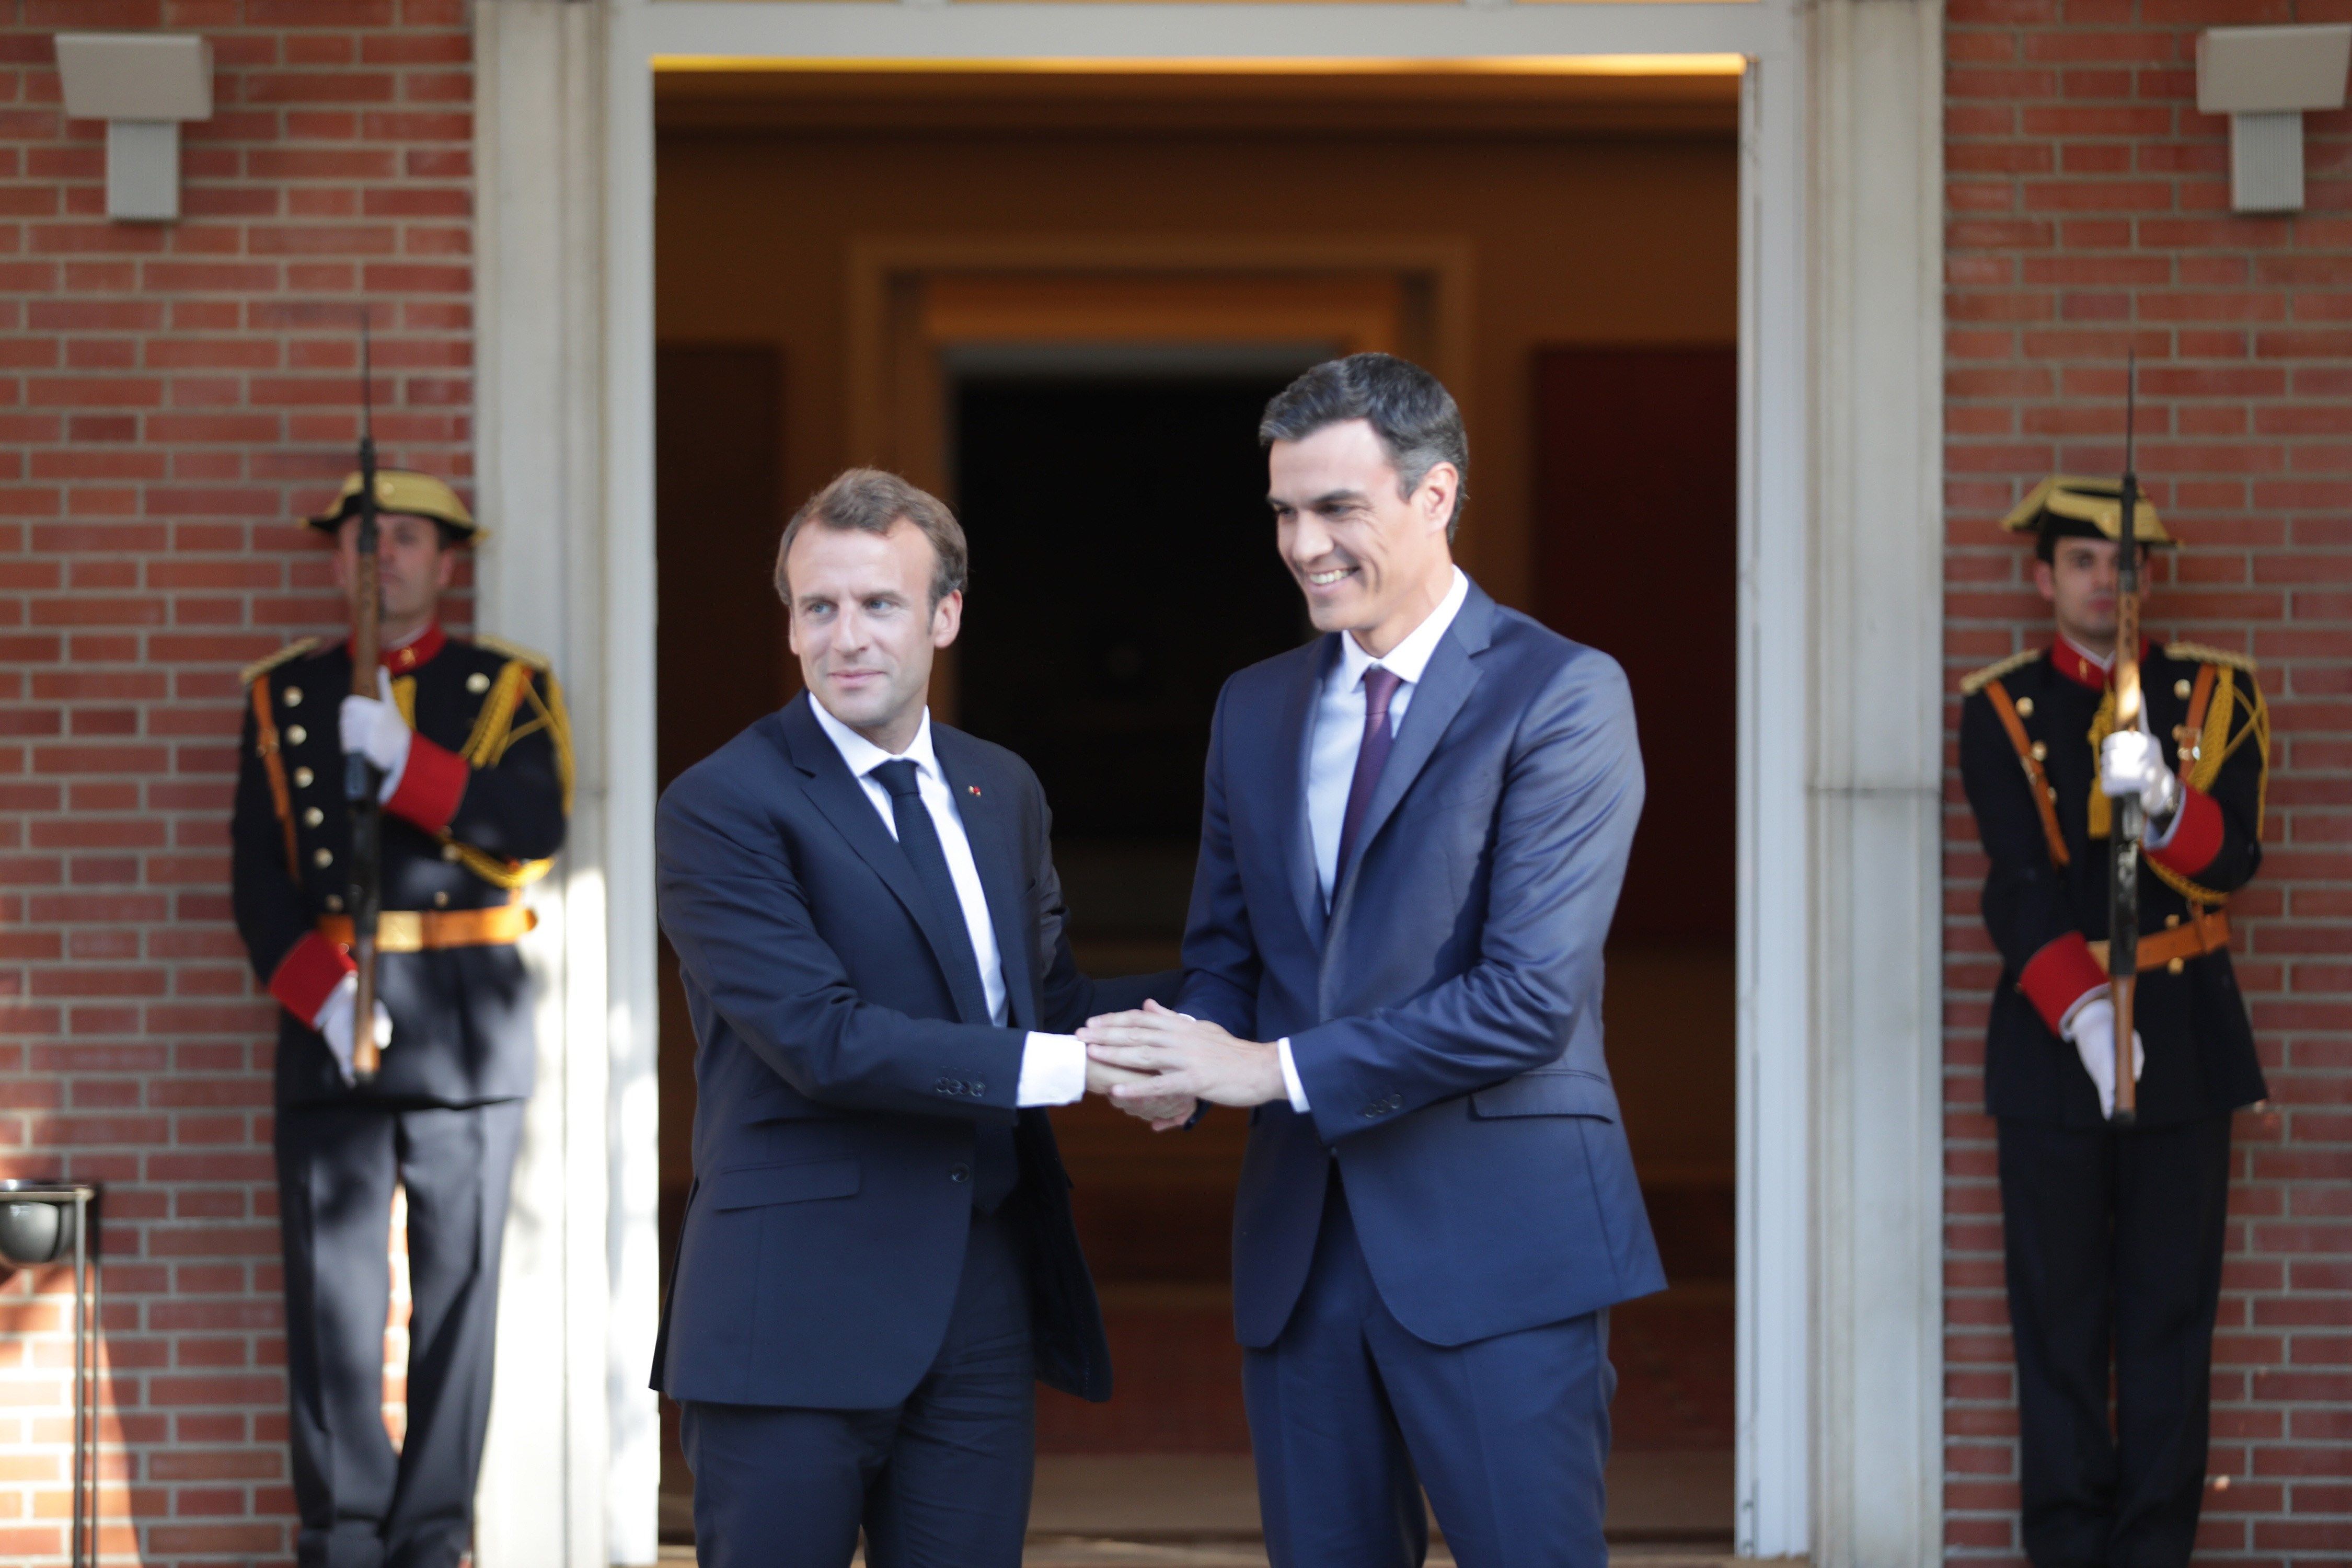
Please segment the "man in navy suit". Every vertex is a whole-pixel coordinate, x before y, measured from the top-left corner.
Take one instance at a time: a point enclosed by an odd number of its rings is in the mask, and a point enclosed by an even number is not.
[[[1614,661],[1497,605],[1452,563],[1468,455],[1459,410],[1433,376],[1387,354],[1360,354],[1313,368],[1271,403],[1263,420],[1279,545],[1322,637],[1234,676],[1221,695],[1209,752],[1202,849],[1184,944],[1186,980],[1180,1003],[1093,1020],[1081,1033],[1097,1061],[1161,1076],[1110,1093],[1163,1119],[1176,1096],[1251,1109],[1234,1227],[1234,1301],[1266,1539],[1276,1568],[1402,1568],[1426,1553],[1423,1488],[1456,1561],[1470,1568],[1602,1567],[1602,1482],[1614,1378],[1606,1357],[1608,1308],[1664,1285],[1601,1048],[1602,953],[1643,792],[1628,682]]]
[[[681,1403],[700,1563],[734,1568],[846,1568],[863,1530],[874,1568],[1018,1568],[1031,1494],[1034,1380],[1099,1402],[1111,1388],[1106,1342],[1045,1107],[1135,1076],[1091,1063],[1069,1029],[1090,1014],[1173,994],[1175,974],[1095,985],[1072,963],[1039,782],[1016,755],[929,721],[926,700],[932,658],[959,630],[967,551],[947,507],[891,474],[851,469],[810,500],[784,530],[776,574],[807,690],[682,775],[663,795],[656,822],[661,923],[677,954],[698,1043],[694,1185],[657,1343],[654,1384]]]

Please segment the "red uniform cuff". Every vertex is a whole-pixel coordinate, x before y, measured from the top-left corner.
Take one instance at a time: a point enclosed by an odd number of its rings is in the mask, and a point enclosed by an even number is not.
[[[2063,1034],[2062,1023],[2075,1004],[2089,993],[2107,984],[2109,977],[2092,954],[2085,939],[2080,932],[2069,932],[2047,943],[2028,962],[2019,978],[2019,986],[2053,1034]]]
[[[343,949],[316,931],[299,940],[281,960],[268,981],[268,990],[287,1010],[306,1024],[310,1024],[346,974],[355,972],[355,964]]]
[[[405,764],[394,793],[383,803],[384,808],[428,833],[442,832],[455,815],[470,776],[470,767],[463,758],[419,735],[413,735]]]
[[[2224,826],[2221,809],[2211,795],[2185,785],[2176,827],[2163,847],[2147,850],[2149,859],[2183,877],[2194,879],[2211,864],[2223,847]]]

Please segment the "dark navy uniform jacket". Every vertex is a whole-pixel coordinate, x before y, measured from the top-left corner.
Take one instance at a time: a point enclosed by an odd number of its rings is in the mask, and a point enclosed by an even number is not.
[[[351,840],[338,711],[352,683],[349,649],[341,644],[299,644],[249,672],[232,832],[234,914],[256,973],[282,1005],[275,1082],[281,1105],[353,1099],[461,1106],[529,1096],[535,1068],[530,986],[512,942],[379,955],[378,991],[394,1021],[394,1039],[372,1084],[348,1088],[310,1019],[352,965],[346,951],[320,931],[320,919],[346,914]],[[398,791],[383,809],[383,908],[392,911],[465,911],[513,903],[562,844],[572,782],[569,727],[557,682],[540,656],[499,643],[448,637],[438,626],[383,659],[416,736]]]
[[[1070,1032],[1092,1015],[1173,999],[1175,973],[1095,983],[1077,972],[1070,952],[1044,791],[1014,753],[935,722],[930,733],[973,855],[1003,959],[1010,1027],[961,1014],[940,956],[956,912],[935,910],[904,853],[801,694],[682,774],[663,793],[656,825],[661,925],[677,952],[698,1043],[694,1184],[657,1342],[653,1384],[677,1400],[840,1409],[885,1408],[903,1400],[934,1363],[950,1321],[971,1226],[977,1128],[1012,1125],[1021,1177],[1003,1211],[1019,1225],[1029,1257],[1038,1377],[1051,1386],[1100,1401],[1111,1391],[1108,1347],[1047,1114],[1016,1106],[1026,1032]]]
[[[2051,647],[2020,655],[1969,677],[1960,724],[1959,767],[1990,863],[1981,910],[2003,963],[1987,1033],[1987,1102],[1989,1113],[2087,1129],[2103,1125],[2095,1087],[2058,1027],[2074,1003],[2108,979],[2087,943],[2107,938],[2109,858],[2105,796],[2096,793],[2097,753],[2113,710],[2105,672],[2061,639]],[[2259,869],[2269,721],[2250,660],[2198,645],[2178,644],[2142,657],[2143,700],[2168,765],[2179,770],[2184,743],[2190,757],[2179,824],[2163,847],[2145,852],[2139,880],[2141,932],[2159,933],[2225,904]],[[2226,950],[2139,973],[2134,1018],[2147,1054],[2137,1113],[2142,1125],[2163,1125],[2227,1112],[2266,1096],[2247,1011]],[[2012,705],[2045,779],[2038,785],[2004,728],[1995,700],[1996,685]],[[2196,733],[2185,729],[2200,668],[2211,667],[2211,697]],[[2068,862],[2058,866],[2034,798],[2045,787]]]
[[[1419,1339],[1448,1346],[1569,1319],[1664,1286],[1602,1048],[1602,955],[1644,790],[1629,686],[1616,661],[1499,605],[1475,585],[1423,671],[1326,916],[1307,821],[1307,778],[1315,701],[1339,649],[1337,633],[1239,672],[1222,692],[1211,742],[1202,844],[1184,946],[1187,979],[1180,1008],[1250,1040],[1288,1038],[1311,1114],[1280,1100],[1255,1109],[1234,1215],[1234,1309],[1240,1342],[1259,1348],[1279,1338],[1306,1280],[1335,1160],[1366,1262],[1391,1313]]]

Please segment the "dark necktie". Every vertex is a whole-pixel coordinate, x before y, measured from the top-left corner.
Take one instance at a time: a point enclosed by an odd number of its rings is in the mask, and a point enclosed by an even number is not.
[[[1349,868],[1360,828],[1392,745],[1394,732],[1389,718],[1390,703],[1403,681],[1398,674],[1375,664],[1367,668],[1362,679],[1366,696],[1365,723],[1344,814],[1338,857],[1334,875],[1334,897]]]
[[[908,759],[895,759],[870,770],[890,795],[898,840],[946,931],[945,950],[940,955],[959,1009],[970,1020],[991,1022],[977,959],[963,911],[933,819],[919,795],[918,764]],[[973,1205],[983,1213],[992,1212],[1016,1184],[1018,1168],[1011,1127],[982,1125],[976,1129]]]

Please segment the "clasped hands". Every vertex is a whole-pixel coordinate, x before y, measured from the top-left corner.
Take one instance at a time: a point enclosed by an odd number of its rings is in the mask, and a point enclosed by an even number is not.
[[[1115,1106],[1149,1122],[1156,1131],[1187,1124],[1202,1101],[1244,1108],[1288,1097],[1276,1045],[1237,1039],[1220,1026],[1148,1001],[1141,1009],[1096,1016],[1076,1032],[1088,1053],[1087,1090],[1105,1094]]]

